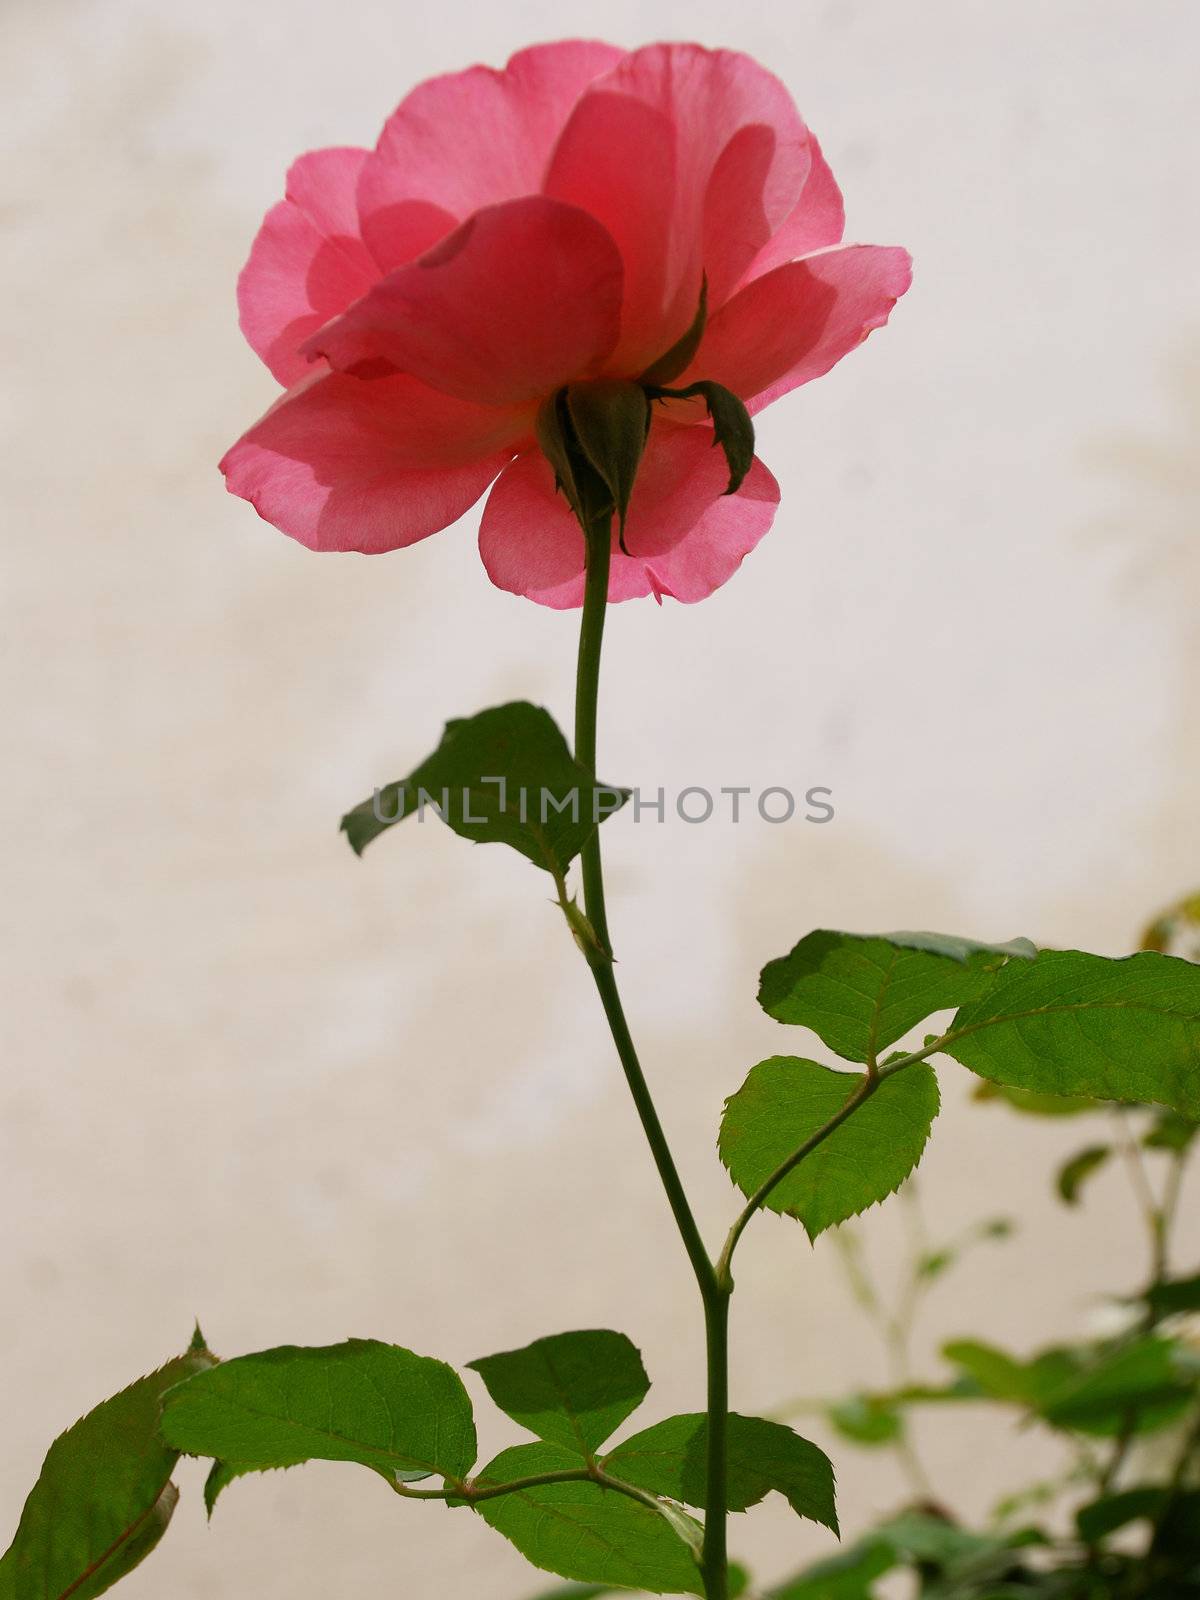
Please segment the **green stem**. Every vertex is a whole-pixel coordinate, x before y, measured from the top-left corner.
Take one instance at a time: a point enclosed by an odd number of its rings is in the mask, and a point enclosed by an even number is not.
[[[702,1294],[707,1298],[715,1286],[713,1267],[692,1212],[643,1071],[630,1032],[613,969],[612,947],[607,924],[599,828],[595,829],[582,850],[584,909],[599,947],[587,951],[588,963],[607,1019],[620,1062],[671,1209]],[[596,735],[599,674],[611,555],[611,522],[607,517],[594,527],[588,541],[588,559],[576,682],[575,760],[594,779],[596,775]]]
[[[595,936],[595,945],[582,944],[630,1092],[703,1301],[705,1311],[708,1409],[706,1505],[707,1509],[702,1563],[706,1600],[727,1600],[726,1505],[726,1448],[728,1392],[728,1292],[721,1287],[697,1226],[633,1042],[613,969],[613,951],[607,921],[599,828],[595,829],[584,847],[581,861],[585,915]],[[611,517],[604,517],[587,531],[587,566],[576,679],[575,760],[595,780],[599,675],[611,562]]]
[[[727,1497],[728,1369],[728,1332],[731,1285],[728,1289],[719,1288],[704,1299],[707,1361],[707,1398],[705,1528],[701,1567],[707,1600],[727,1600],[728,1575],[727,1526]]]
[[[596,755],[599,678],[611,563],[611,516],[595,525],[587,537],[587,565],[576,674],[575,723],[575,759],[594,780],[597,776]],[[581,860],[585,908],[602,950],[611,957],[611,943],[608,931],[598,826],[584,847]]]
[[[467,1482],[436,1490],[414,1489],[403,1483],[392,1481],[393,1490],[402,1498],[464,1502],[473,1505],[542,1486],[576,1482],[593,1482],[602,1488],[613,1490],[662,1514],[659,1499],[651,1493],[607,1474],[597,1466],[558,1470],[532,1475],[500,1484],[482,1484]]]

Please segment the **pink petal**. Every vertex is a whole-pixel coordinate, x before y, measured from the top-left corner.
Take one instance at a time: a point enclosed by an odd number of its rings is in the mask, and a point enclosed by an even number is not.
[[[383,270],[390,270],[406,259],[395,255],[394,208],[418,205],[435,208],[456,223],[482,207],[540,191],[549,153],[573,105],[589,82],[621,59],[623,52],[609,45],[587,41],[565,41],[532,47],[515,54],[502,72],[483,66],[429,80],[410,93],[389,120],[363,172],[358,195],[363,234]]]
[[[325,149],[301,157],[288,172],[286,198],[267,213],[238,281],[239,322],[248,341],[281,383],[289,384],[308,371],[309,362],[297,353],[303,341],[332,316],[339,314],[369,289],[380,274],[358,235],[355,189],[367,152],[354,149]]]
[[[646,564],[657,589],[686,604],[703,600],[728,581],[772,525],[780,497],[779,485],[765,465],[756,458],[737,493],[716,499],[674,548],[655,556]]]
[[[615,244],[602,225],[584,212],[542,196],[531,196],[481,210],[419,261],[390,273],[366,297],[307,343],[307,354],[325,356],[338,371],[385,362],[449,394],[484,404],[507,406],[546,396],[565,381],[595,372],[614,349],[619,333],[623,267]]]
[[[896,300],[909,288],[912,263],[906,251],[896,247],[846,245],[787,264],[751,281],[710,320],[703,343],[689,372],[677,381],[682,385],[699,378],[717,381],[732,389],[756,412],[792,389],[824,374],[873,330],[885,323]]]
[[[615,528],[609,596],[612,601],[665,593],[685,601],[702,599],[725,581],[771,525],[780,492],[766,468],[756,461],[736,496],[724,495],[729,473],[710,427],[679,427],[656,417],[634,490],[626,527],[627,556],[620,549]],[[480,554],[495,585],[560,610],[582,604],[585,560],[583,536],[562,495],[555,490],[553,473],[538,451],[525,452],[504,471],[489,496],[480,527]]]
[[[286,395],[228,451],[221,464],[230,491],[251,502],[262,517],[311,549],[377,553],[408,545],[452,523],[472,505],[531,432],[531,413],[483,408],[435,392],[403,374],[366,381],[323,371],[311,375]]]
[[[780,265],[840,243],[844,234],[845,218],[842,194],[815,136],[809,133],[811,166],[797,203],[780,228],[757,253],[742,278],[743,283],[760,276]]]
[[[545,193],[582,208],[604,225],[620,251],[625,272],[620,342],[612,363],[617,370],[635,373],[648,366],[674,340],[666,312],[674,287],[668,277],[675,181],[675,128],[660,110],[628,96],[595,89],[582,98],[558,144],[546,178]]]
[[[488,497],[480,527],[480,554],[494,585],[556,609],[570,609],[583,603],[585,552],[582,531],[561,494],[556,491],[553,472],[539,450],[526,451],[504,469]],[[629,559],[614,547],[609,593],[612,601],[651,593],[649,580],[642,563]]]
[[[659,44],[629,54],[584,93],[565,128],[547,175],[548,191],[593,207],[615,233],[623,206],[630,214],[622,235],[639,347],[653,280],[659,282],[656,355],[682,333],[695,315],[702,270],[709,276],[710,304],[717,305],[796,204],[809,169],[809,135],[784,86],[748,56],[686,44]],[[604,134],[622,150],[635,149],[640,130],[646,142],[641,154],[625,157],[620,170],[601,148]],[[605,163],[603,180],[588,179],[588,158]],[[656,216],[646,202],[650,189],[661,193]],[[639,117],[628,109],[630,101],[643,107]],[[603,95],[607,106],[597,109],[591,103]],[[669,158],[658,146],[669,138]]]

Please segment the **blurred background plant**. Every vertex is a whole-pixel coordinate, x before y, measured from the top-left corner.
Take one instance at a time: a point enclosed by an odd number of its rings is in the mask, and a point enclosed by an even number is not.
[[[1036,1094],[982,1082],[973,1094],[984,1113],[1060,1119],[1066,1132],[1083,1116],[1108,1115],[1112,1133],[1069,1152],[1046,1178],[1062,1205],[1084,1207],[1091,1179],[1109,1164],[1124,1169],[1130,1202],[1145,1222],[1145,1258],[1133,1284],[1119,1283],[1092,1310],[1076,1339],[1023,1353],[1001,1349],[985,1338],[957,1337],[941,1344],[942,1372],[916,1371],[911,1350],[917,1325],[969,1252],[1013,1245],[1019,1219],[989,1215],[944,1231],[927,1227],[915,1178],[901,1190],[908,1248],[886,1286],[871,1259],[869,1222],[845,1223],[830,1232],[853,1303],[877,1331],[887,1387],[787,1399],[773,1412],[777,1419],[818,1418],[845,1444],[865,1450],[894,1452],[908,1491],[895,1513],[781,1584],[763,1589],[741,1570],[730,1592],[748,1600],[874,1600],[905,1594],[933,1600],[1181,1600],[1200,1595],[1200,1263],[1176,1260],[1173,1247],[1185,1172],[1197,1146],[1200,1124],[1163,1108]],[[1062,1466],[1054,1475],[1011,1487],[981,1525],[972,1525],[957,1512],[955,1485],[936,1481],[922,1460],[912,1421],[919,1411],[946,1406],[988,1408],[1014,1427],[1051,1429],[1062,1445]],[[1200,961],[1199,892],[1182,898],[1154,918],[1141,935],[1140,947]],[[614,1592],[601,1587],[570,1585],[539,1594],[536,1600],[590,1600]],[[997,1285],[1019,1283],[1019,1270],[997,1277]]]

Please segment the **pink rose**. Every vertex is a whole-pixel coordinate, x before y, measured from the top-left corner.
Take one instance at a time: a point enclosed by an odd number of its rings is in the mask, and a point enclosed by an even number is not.
[[[480,553],[493,583],[555,608],[581,604],[585,540],[533,435],[538,406],[568,383],[598,377],[637,378],[694,324],[704,281],[709,311],[701,344],[677,385],[711,379],[742,397],[751,413],[827,370],[885,320],[910,281],[910,257],[900,248],[843,244],[843,202],[826,162],[781,83],[747,56],[688,44],[658,44],[630,53],[599,43],[569,41],[521,50],[502,72],[479,66],[420,84],[390,118],[374,151],[329,148],[302,156],[289,171],[286,197],[266,215],[238,284],[243,332],[287,392],[224,456],[227,487],[308,548],[376,553],[408,545],[456,521],[492,485],[480,527]],[[724,583],[771,525],[780,492],[770,472],[756,459],[735,494],[703,405],[658,401],[630,503],[622,548],[614,543],[610,598],[665,594],[696,602]]]

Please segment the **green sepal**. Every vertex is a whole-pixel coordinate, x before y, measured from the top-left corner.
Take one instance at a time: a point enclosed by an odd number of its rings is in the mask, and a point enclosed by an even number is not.
[[[575,438],[567,406],[567,392],[564,387],[543,402],[535,418],[535,434],[539,447],[554,471],[556,489],[562,492],[585,534],[612,512],[614,501],[608,486],[584,454]]]
[[[629,502],[649,429],[650,412],[645,390],[635,382],[617,379],[602,379],[571,385],[566,391],[566,408],[576,444],[605,485],[623,533]]]
[[[754,426],[746,406],[738,396],[721,384],[702,379],[680,390],[650,385],[648,391],[651,399],[680,399],[703,398],[714,429],[714,445],[721,447],[725,454],[730,476],[725,495],[734,494],[740,487],[754,461]]]
[[[707,325],[708,298],[707,276],[703,274],[697,311],[687,331],[640,375],[639,383],[652,387],[669,384],[687,369],[697,353]]]

